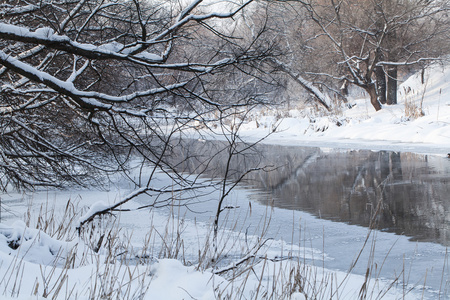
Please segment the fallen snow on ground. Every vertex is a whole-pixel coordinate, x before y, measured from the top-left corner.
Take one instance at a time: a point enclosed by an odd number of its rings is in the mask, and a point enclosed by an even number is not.
[[[281,241],[273,241],[278,251],[270,246],[262,247],[259,254],[263,258],[255,262],[242,276],[233,272],[235,264],[223,267],[223,271],[230,267],[230,271],[220,275],[214,274],[221,270],[211,269],[199,270],[197,265],[184,265],[180,260],[167,258],[161,259],[149,258],[143,263],[127,263],[110,256],[105,250],[95,253],[80,238],[76,237],[68,242],[50,236],[41,231],[27,227],[23,222],[15,222],[10,225],[3,225],[0,229],[0,296],[22,299],[43,299],[49,297],[53,299],[89,299],[100,296],[106,298],[117,297],[121,299],[164,299],[168,300],[189,299],[222,299],[228,296],[232,299],[241,298],[245,299],[262,298],[265,292],[277,290],[279,295],[283,295],[280,283],[288,281],[294,282],[292,270],[298,270],[304,277],[297,278],[304,281],[310,290],[285,295],[285,299],[302,300],[316,294],[320,300],[332,294],[337,285],[342,284],[338,291],[339,299],[356,299],[365,285],[365,277],[303,264],[297,265],[297,259],[279,261],[276,258],[287,254],[286,248],[299,254],[304,251]],[[376,295],[386,294],[383,299],[398,299],[404,290],[396,286],[389,290],[390,281],[379,279],[368,281],[367,292]],[[184,220],[182,240],[189,244],[191,240],[203,241],[208,234],[208,226],[202,226],[191,220]],[[164,214],[153,212],[150,219],[156,231],[163,233],[169,221]],[[233,254],[233,246],[253,237],[229,238],[235,233],[225,230],[221,233],[232,244],[227,251]],[[141,235],[144,223],[136,219],[137,215],[124,214],[125,222],[135,223],[136,234]],[[408,299],[421,299],[421,292],[408,292]],[[126,251],[133,252],[131,244]],[[198,249],[192,251],[201,251],[202,245]]]
[[[324,146],[351,148],[361,148],[379,150],[397,150],[417,152],[428,152],[444,155],[448,152],[442,153],[447,148],[450,153],[450,68],[437,65],[426,71],[425,84],[421,83],[420,74],[413,75],[398,87],[398,105],[384,105],[380,111],[376,112],[367,98],[351,99],[348,104],[340,107],[334,116],[315,116],[307,115],[302,111],[292,109],[287,112],[257,111],[253,114],[253,120],[245,123],[241,128],[240,133],[248,139],[257,139],[275,131],[264,142],[280,144]]]

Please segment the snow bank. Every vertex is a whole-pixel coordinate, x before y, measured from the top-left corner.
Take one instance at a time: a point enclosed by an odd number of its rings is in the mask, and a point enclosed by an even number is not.
[[[57,265],[62,263],[79,243],[79,241],[77,240],[67,242],[54,239],[45,233],[39,230],[26,227],[25,223],[21,221],[15,221],[11,227],[0,223],[0,252],[5,253],[10,256],[19,258],[29,262],[45,265]]]
[[[421,84],[421,74],[414,74],[399,86],[397,105],[383,105],[382,110],[376,112],[367,98],[357,99],[350,99],[350,105],[341,106],[341,111],[331,116],[313,116],[302,110],[292,110],[284,112],[257,112],[253,113],[253,120],[241,127],[240,134],[249,140],[257,140],[274,131],[264,142],[289,145],[304,145],[381,150],[394,150],[431,153],[445,155],[450,151],[450,66],[444,68],[440,65],[436,65],[426,71],[425,84]]]
[[[131,257],[137,252],[130,243],[125,252],[111,256],[106,247],[101,251],[94,253],[77,238],[72,241],[62,241],[48,235],[41,231],[27,227],[23,222],[17,221],[0,227],[0,280],[0,296],[28,299],[30,295],[51,297],[56,299],[91,298],[95,295],[107,295],[121,299],[163,299],[167,300],[190,299],[214,299],[230,297],[234,299],[240,297],[249,299],[273,292],[285,295],[285,299],[307,300],[312,295],[316,295],[318,299],[325,298],[342,282],[338,293],[341,299],[357,299],[362,286],[366,283],[366,277],[312,266],[303,262],[309,255],[319,262],[321,257],[328,260],[327,255],[316,249],[311,249],[314,253],[307,254],[306,249],[278,240],[268,241],[258,252],[259,257],[244,266],[216,275],[217,269],[207,269],[203,271],[197,264],[183,265],[181,260],[167,258],[159,259],[149,259],[144,262],[129,263]],[[157,210],[152,212],[150,224],[154,224],[157,232],[163,233],[167,230],[165,237],[181,235],[181,241],[194,247],[183,247],[185,256],[201,254],[201,244],[209,234],[210,227],[195,220],[184,219],[181,223],[175,215],[166,216]],[[260,237],[234,232],[224,229],[220,234],[224,236],[221,240],[230,259],[245,254],[245,249],[241,246],[251,244]],[[367,290],[376,294],[387,293],[382,299],[397,299],[403,292],[402,285],[394,286],[390,291],[385,290],[391,285],[388,280],[374,279],[367,282]],[[138,236],[142,236],[148,217],[131,213],[122,215],[120,229],[124,229],[129,222]],[[294,274],[299,274],[296,280],[304,280],[306,290],[298,290],[291,295],[282,293],[283,284],[294,284]],[[408,299],[421,299],[422,293],[415,291],[407,293]],[[280,259],[294,253],[305,255],[286,259]],[[168,246],[175,241],[166,239]],[[71,259],[70,255],[76,255],[80,258]],[[123,253],[128,258],[119,259]]]

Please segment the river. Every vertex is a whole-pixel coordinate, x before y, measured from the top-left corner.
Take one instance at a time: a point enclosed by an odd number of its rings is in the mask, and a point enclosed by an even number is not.
[[[287,241],[298,242],[324,252],[327,258],[319,263],[326,268],[347,271],[361,251],[361,255],[352,273],[365,274],[369,261],[373,261],[377,275],[383,278],[393,279],[397,276],[409,286],[426,285],[426,293],[448,293],[450,274],[448,266],[447,248],[450,244],[450,159],[441,156],[389,151],[347,150],[316,147],[303,147],[260,144],[245,151],[246,145],[236,145],[235,152],[230,161],[228,178],[232,182],[248,169],[260,169],[250,172],[237,188],[246,193],[236,196],[227,204],[245,210],[251,205],[252,213],[239,228],[258,227],[267,211],[264,207],[271,207],[271,225],[266,235]],[[206,168],[203,177],[219,179],[226,171],[229,154],[227,142],[192,141],[188,151],[178,153],[178,160],[183,161],[181,171],[192,173]],[[209,162],[207,169],[204,160],[196,156],[189,157],[186,153],[201,153],[206,157],[215,156],[214,162]],[[199,208],[193,210],[214,212],[214,204],[210,207],[203,202]],[[230,227],[236,227],[234,218],[230,223]]]

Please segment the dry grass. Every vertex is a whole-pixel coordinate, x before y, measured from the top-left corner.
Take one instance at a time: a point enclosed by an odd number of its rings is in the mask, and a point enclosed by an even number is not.
[[[306,258],[293,255],[292,249],[281,249],[281,254],[276,257],[270,257],[264,249],[270,240],[264,237],[270,224],[270,212],[263,218],[260,225],[261,236],[247,235],[244,228],[239,228],[235,225],[234,232],[221,227],[217,251],[212,245],[212,230],[198,240],[199,246],[198,256],[195,260],[185,253],[184,236],[185,220],[173,211],[163,231],[156,230],[153,226],[149,229],[143,246],[135,250],[131,243],[131,237],[121,230],[118,217],[107,216],[97,219],[84,229],[78,236],[74,225],[80,213],[76,205],[68,201],[63,214],[58,216],[50,207],[42,207],[35,219],[30,208],[25,219],[27,226],[41,230],[56,240],[71,241],[79,239],[79,243],[67,253],[60,252],[55,254],[54,263],[47,266],[40,266],[40,275],[33,284],[32,295],[55,299],[74,299],[87,297],[91,299],[143,299],[148,291],[152,278],[152,266],[157,259],[170,258],[177,259],[187,265],[194,265],[198,271],[209,272],[212,276],[220,276],[225,279],[226,284],[214,285],[214,291],[217,299],[286,299],[290,298],[295,299],[348,299],[347,295],[343,295],[342,291],[351,279],[349,275],[343,276],[304,262]],[[21,295],[25,258],[20,255],[16,255],[4,276],[0,280],[0,295],[14,297]],[[383,288],[375,291],[373,287],[380,283],[377,278],[380,268],[371,259],[367,264],[367,271],[359,291],[358,299],[381,299],[393,287],[398,283],[399,277]],[[82,286],[68,282],[68,278],[72,269],[87,268],[86,284]],[[369,233],[366,242],[373,252],[375,248],[375,240]],[[231,252],[236,248],[243,249],[241,253]]]
[[[425,115],[424,111],[423,110],[423,103],[426,90],[426,86],[425,84],[423,92],[420,94],[409,88],[403,88],[404,99],[405,113],[405,118],[408,120],[413,120],[421,117]],[[419,98],[418,99],[420,100],[413,100],[415,99]]]

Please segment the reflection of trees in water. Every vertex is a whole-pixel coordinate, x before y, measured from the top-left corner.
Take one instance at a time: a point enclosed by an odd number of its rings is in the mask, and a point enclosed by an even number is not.
[[[450,223],[447,215],[450,211],[450,199],[449,195],[450,190],[448,174],[442,173],[428,165],[428,156],[408,153],[403,154],[388,152],[380,152],[380,171],[381,178],[388,178],[378,198],[382,199],[383,208],[379,220],[380,228],[388,228],[398,233],[402,233],[413,236],[419,240],[434,240],[447,245],[449,242],[450,232],[448,231]],[[442,159],[442,163],[448,163],[448,161]]]
[[[271,182],[289,183],[283,184],[281,189],[278,184],[273,184],[274,206],[305,210],[322,217],[365,226],[369,225],[379,201],[381,201],[381,209],[376,216],[375,228],[384,229],[416,238],[420,240],[427,240],[438,241],[443,244],[447,244],[450,239],[449,227],[450,201],[449,202],[450,188],[448,174],[439,171],[429,167],[427,156],[407,153],[359,151],[339,152],[322,152],[318,149],[313,163],[304,164],[310,157],[298,164],[302,171],[295,173],[295,178],[291,178],[292,173],[287,175],[280,172],[268,173]],[[447,159],[442,159],[442,163],[448,163]]]
[[[449,161],[444,158],[408,153],[360,151],[323,151],[317,148],[303,147],[288,147],[269,145],[259,145],[251,152],[233,158],[233,171],[231,176],[237,177],[250,168],[266,166],[274,166],[270,172],[254,172],[247,175],[247,184],[271,193],[274,199],[271,203],[275,206],[307,211],[324,218],[368,226],[378,204],[381,200],[381,209],[377,215],[375,227],[414,237],[419,240],[436,241],[446,245],[450,244],[450,208]],[[225,167],[226,143],[195,142],[190,149],[179,155],[185,156],[189,155],[192,159],[182,165],[188,171],[207,169],[206,176],[220,177]],[[214,161],[206,160],[209,164],[202,163],[202,157],[210,157],[215,154]]]

